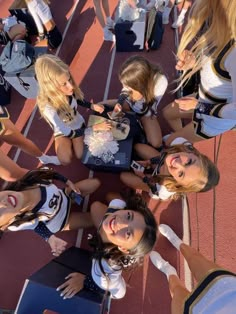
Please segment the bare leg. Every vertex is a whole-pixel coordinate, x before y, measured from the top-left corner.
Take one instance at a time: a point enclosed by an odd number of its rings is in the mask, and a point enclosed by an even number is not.
[[[93,0],[94,4],[94,8],[97,19],[102,28],[106,27],[105,26],[105,22],[102,12],[101,4],[101,0]]]
[[[73,157],[72,144],[72,140],[68,138],[63,136],[61,137],[55,138],[55,150],[58,157],[62,165],[67,165],[71,163]]]
[[[110,13],[109,4],[108,0],[102,0],[102,5],[106,18],[110,17]]]
[[[147,139],[148,143],[154,147],[157,148],[161,146],[162,144],[162,135],[159,123],[156,118],[157,117],[142,117],[141,120]]]
[[[195,131],[193,122],[191,122],[183,128],[171,134],[170,135],[165,142],[168,147],[174,139],[179,137],[183,137],[184,138],[192,143],[197,142],[202,140],[204,139],[194,133],[196,132]]]
[[[19,166],[11,159],[0,150],[0,175],[3,180],[12,182],[17,180],[24,176],[29,170],[22,168]]]
[[[120,174],[120,178],[123,183],[128,186],[135,190],[137,189],[141,189],[143,191],[149,192],[150,189],[149,188],[146,183],[143,182],[142,179],[133,173],[129,172],[123,172]]]
[[[23,39],[26,35],[27,32],[25,27],[21,24],[17,24],[10,28],[10,29],[8,33],[9,36],[12,41],[18,40],[19,39]]]
[[[92,193],[98,189],[101,184],[99,180],[96,178],[92,178],[94,179],[87,179],[80,181],[76,183],[75,182],[75,186],[81,191],[82,196],[85,196]]]
[[[83,150],[84,144],[83,140],[84,138],[85,137],[82,136],[72,139],[73,148],[75,153],[76,158],[81,159],[83,154]]]
[[[183,255],[187,262],[191,271],[198,282],[202,280],[210,270],[218,269],[221,267],[214,263],[215,262],[210,261],[207,259],[200,253],[195,249],[183,243],[180,246],[180,251]]]
[[[64,228],[63,231],[72,230],[76,230],[82,228],[86,228],[91,227],[93,226],[93,222],[90,213],[86,213],[80,212],[81,213],[75,212],[70,213],[70,214],[68,222]]]
[[[147,160],[151,158],[159,156],[160,154],[156,149],[146,144],[136,144],[134,148],[137,153],[142,159]]]
[[[192,110],[185,112],[180,111],[179,109],[179,105],[174,101],[168,105],[163,109],[163,115],[166,120],[170,126],[171,126],[174,131],[177,131],[183,128],[181,119],[186,118],[192,119],[192,114],[193,114]]]
[[[108,206],[103,203],[98,201],[94,201],[96,202],[93,202],[90,208],[90,209],[92,220],[96,228],[98,228],[100,224],[101,220],[104,216],[106,212]]]
[[[171,308],[171,313],[174,314],[183,314],[184,307],[184,303],[186,299],[190,294],[190,293],[182,283],[177,275],[170,275],[169,278],[169,287],[170,293],[172,297]]]
[[[30,140],[23,136],[20,132],[11,121],[12,120],[7,119],[2,122],[4,124],[5,128],[4,132],[0,135],[1,139],[11,145],[18,147],[25,152],[30,155],[35,157],[39,157],[43,154],[41,150]]]

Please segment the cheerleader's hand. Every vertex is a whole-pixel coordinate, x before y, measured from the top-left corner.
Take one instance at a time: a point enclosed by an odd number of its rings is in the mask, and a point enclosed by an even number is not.
[[[48,242],[51,248],[51,251],[54,256],[58,256],[64,251],[65,251],[67,244],[67,242],[59,238],[54,235],[51,235],[48,240]]]
[[[91,107],[91,109],[95,111],[100,113],[101,114],[104,110],[104,106],[101,104],[92,104]]]
[[[93,125],[93,131],[107,131],[111,130],[112,126],[112,124],[108,121],[104,121],[104,122]]]
[[[66,278],[65,276],[66,281],[55,290],[59,291],[63,290],[62,291],[60,295],[64,299],[72,298],[75,294],[76,294],[83,288],[83,284],[85,276],[85,275],[75,272],[77,273],[70,273]]]
[[[68,180],[67,181],[66,183],[69,188],[68,192],[73,191],[77,193],[81,194],[81,193],[78,187],[76,187],[76,186],[72,181]]]
[[[198,103],[198,100],[196,98],[192,97],[182,97],[184,98],[177,99],[176,98],[175,103],[177,103],[179,107],[179,110],[183,112],[191,111],[195,109]]]
[[[194,67],[196,60],[196,59],[193,53],[188,50],[184,50],[180,56],[179,57],[175,68],[177,69],[175,70],[183,71],[192,69]]]

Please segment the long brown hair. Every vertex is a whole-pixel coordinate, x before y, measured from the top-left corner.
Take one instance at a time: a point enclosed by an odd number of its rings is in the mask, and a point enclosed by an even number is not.
[[[119,71],[119,76],[120,82],[124,85],[136,90],[142,94],[147,104],[150,104],[155,101],[154,88],[159,75],[161,77],[162,72],[158,65],[155,65],[151,63],[146,59],[144,57],[135,55],[127,59],[122,65]]]
[[[101,261],[104,257],[108,261],[111,266],[113,265],[118,266],[122,269],[130,269],[142,263],[144,256],[150,252],[153,248],[155,244],[157,235],[157,223],[152,213],[145,202],[140,195],[134,194],[129,196],[126,200],[126,206],[127,210],[133,210],[139,213],[143,216],[146,226],[142,237],[137,246],[128,252],[130,253],[125,253],[119,250],[117,246],[112,243],[105,243],[103,242],[99,233],[91,239],[89,241],[90,245],[94,248],[94,253],[93,257],[97,259],[99,263],[101,269],[103,269]]]

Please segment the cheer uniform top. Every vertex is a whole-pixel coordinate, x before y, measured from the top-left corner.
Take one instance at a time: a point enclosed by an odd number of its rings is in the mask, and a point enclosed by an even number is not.
[[[119,266],[110,266],[108,261],[106,259],[102,259],[102,266],[104,271],[106,275],[105,276],[103,272],[99,265],[99,262],[95,259],[93,259],[92,264],[92,269],[91,274],[94,281],[101,289],[109,291],[112,298],[114,298],[118,299],[123,298],[126,292],[126,284],[123,277],[122,276],[122,271]],[[122,200],[118,199],[114,199],[109,203],[108,208],[123,209],[126,207],[126,203]]]
[[[10,117],[8,112],[6,108],[2,106],[0,106],[0,135],[4,132],[5,128],[4,123],[4,119],[9,119],[9,117]]]
[[[185,302],[183,314],[197,314],[201,313],[210,314],[222,313],[233,314],[235,313],[236,303],[236,275],[230,272],[223,269],[219,269],[210,272],[198,285],[187,299]]]
[[[140,117],[144,116],[149,117],[157,114],[157,108],[167,88],[168,84],[168,82],[166,76],[162,74],[158,74],[154,78],[156,82],[154,88],[154,96],[155,100],[150,107],[147,105],[144,98],[140,100],[136,101],[132,101],[132,100],[129,96],[129,89],[124,87],[118,99],[118,103],[122,105],[123,105],[124,102],[127,102],[130,108],[130,110],[134,112]]]
[[[231,40],[222,50],[214,62],[209,58],[206,57],[200,73],[201,80],[199,88],[199,104],[194,111],[193,120],[196,134],[204,139],[208,139],[231,129],[236,126],[236,122],[234,118],[228,119],[223,118],[223,112],[228,106],[228,104],[236,102],[236,44],[234,40]],[[235,108],[232,107],[232,112],[235,112]]]
[[[91,103],[84,100],[77,100],[73,97],[69,97],[69,101],[71,109],[72,109],[72,113],[66,113],[66,114],[61,111],[59,111],[54,108],[49,104],[46,105],[43,112],[43,115],[48,122],[52,128],[54,133],[54,137],[58,137],[63,136],[71,138],[75,138],[83,135],[85,125],[85,121],[81,114],[78,111],[78,105],[83,107],[90,108],[91,107]]]
[[[14,222],[8,226],[8,230],[13,231],[25,230],[29,229],[33,230],[41,236],[46,240],[53,234],[63,229],[67,221],[70,211],[70,198],[66,195],[64,190],[60,189],[54,184],[48,185],[39,187],[41,192],[41,198],[38,204],[32,209],[30,213],[41,214],[45,214],[41,216],[37,216],[31,220],[23,223],[18,226],[14,225]],[[25,215],[30,214],[26,212]]]

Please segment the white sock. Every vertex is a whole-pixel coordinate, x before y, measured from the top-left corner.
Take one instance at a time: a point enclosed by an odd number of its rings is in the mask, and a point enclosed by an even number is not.
[[[187,10],[186,9],[182,9],[179,15],[179,18],[184,19],[185,15],[187,12]]]
[[[42,164],[52,164],[59,165],[61,164],[57,156],[49,156],[45,154],[44,154],[39,157],[37,157],[40,161]]]
[[[158,228],[161,234],[165,236],[172,244],[177,250],[180,250],[180,246],[183,242],[175,233],[168,225],[164,224],[160,224]]]
[[[178,276],[177,273],[176,269],[165,260],[162,257],[158,252],[154,251],[153,250],[150,254],[150,258],[155,267],[156,267],[166,275],[168,280],[170,275],[174,275]]]

